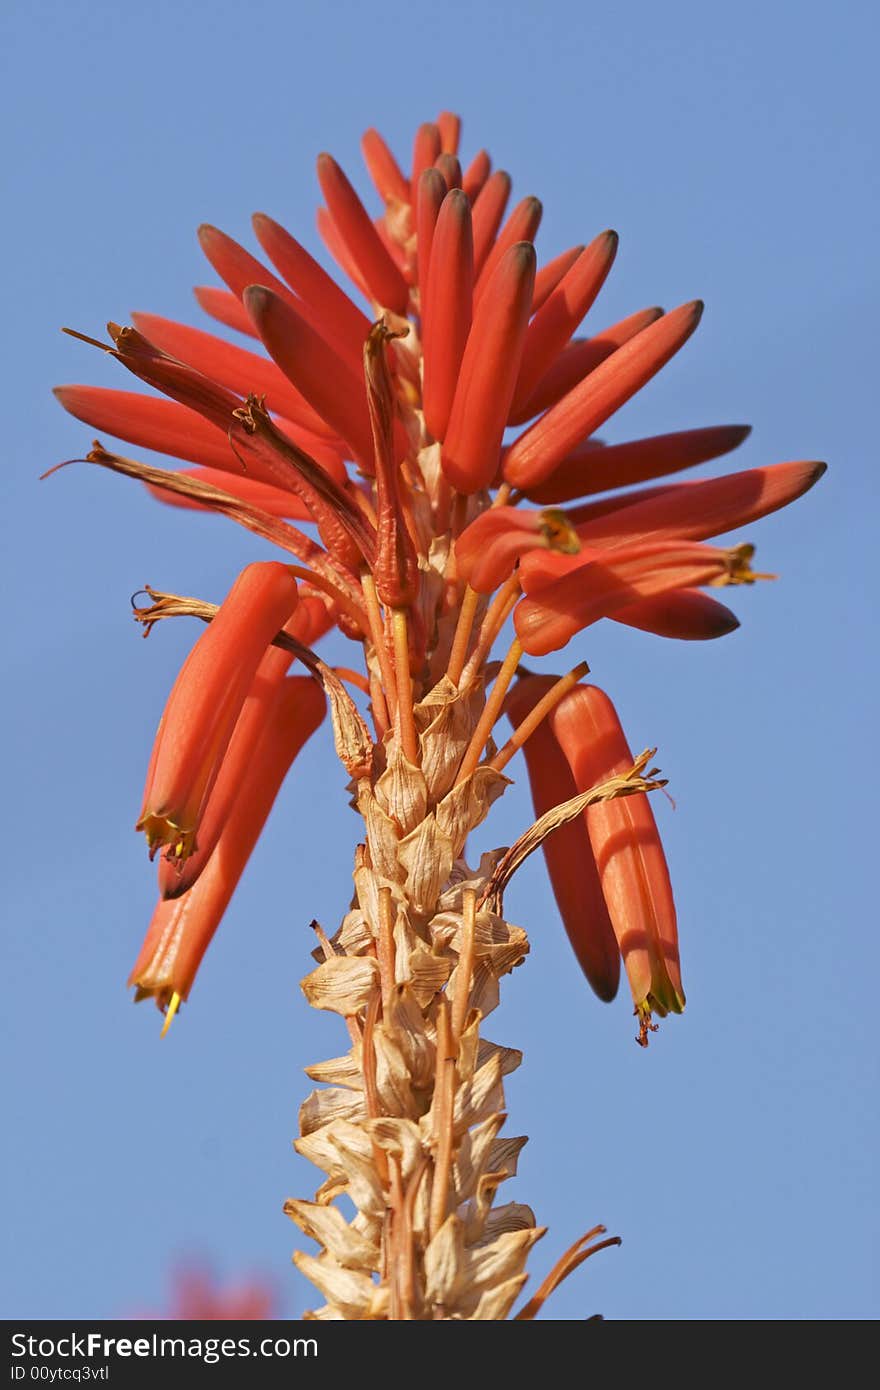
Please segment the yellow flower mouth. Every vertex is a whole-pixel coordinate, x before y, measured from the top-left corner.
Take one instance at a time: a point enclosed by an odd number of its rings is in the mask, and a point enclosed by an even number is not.
[[[540,512],[540,533],[547,543],[548,548],[565,554],[575,554],[581,551],[581,543],[578,534],[564,511],[555,507]]]

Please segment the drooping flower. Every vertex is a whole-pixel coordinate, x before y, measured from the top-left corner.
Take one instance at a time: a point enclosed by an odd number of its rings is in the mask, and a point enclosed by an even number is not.
[[[553,892],[565,929],[584,974],[598,997],[609,1002],[617,993],[620,968],[620,954],[603,892],[587,828],[585,814],[560,827],[545,839],[542,846]],[[579,788],[548,720],[543,721],[526,740],[524,749],[535,812],[539,817],[553,807],[577,795]],[[517,681],[507,696],[506,711],[515,727],[533,710],[540,699],[553,689],[556,677],[528,675]]]
[[[654,815],[646,795],[603,801],[587,808],[585,819],[605,902],[620,948],[641,1026],[640,1041],[646,1042],[652,1014],[682,1013],[685,1001],[681,980],[676,913],[668,870]],[[608,696],[595,685],[580,685],[564,696],[550,716],[551,733],[561,751],[579,793],[630,767],[633,759],[616,712]]]
[[[169,696],[156,736],[137,827],[145,832],[151,851],[167,845],[175,858],[185,860],[195,847],[199,822],[257,669],[271,641],[289,619],[298,599],[296,580],[287,566],[273,562],[257,562],[247,567],[238,578],[216,616],[190,653]]]
[[[286,677],[268,701],[258,736],[248,748],[229,749],[234,758],[229,766],[237,784],[220,823],[215,826],[214,845],[188,889],[173,898],[160,898],[128,983],[135,987],[137,1000],[152,996],[163,1011],[187,999],[199,965],[217,929],[292,762],[323,718],[326,706],[320,687],[308,677]]]

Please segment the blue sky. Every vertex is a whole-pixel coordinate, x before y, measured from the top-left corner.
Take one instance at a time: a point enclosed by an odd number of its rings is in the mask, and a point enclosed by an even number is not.
[[[127,385],[98,354],[58,333],[64,323],[90,334],[140,308],[201,323],[190,286],[210,280],[193,232],[206,219],[245,239],[252,210],[269,211],[316,251],[314,155],[329,148],[364,189],[358,136],[376,124],[404,159],[417,124],[445,107],[462,111],[468,153],[485,144],[524,193],[543,198],[542,256],[615,226],[622,246],[594,320],[606,324],[643,305],[704,297],[708,308],[695,339],[605,432],[610,440],[728,421],[755,425],[736,466],[824,457],[831,471],[806,500],[752,528],[760,563],[783,579],[734,597],[743,628],[718,644],[678,644],[601,624],[576,649],[618,704],[634,745],[656,744],[677,807],[657,806],[678,900],[688,1012],[664,1025],[646,1054],[635,1046],[626,1001],[600,1006],[575,970],[538,861],[524,869],[506,904],[531,933],[533,957],[510,981],[488,1036],[526,1049],[526,1064],[508,1083],[509,1132],[532,1136],[511,1193],[551,1228],[532,1259],[535,1272],[600,1219],[625,1242],[587,1265],[554,1298],[553,1317],[847,1319],[876,1317],[876,1030],[875,747],[876,353],[878,206],[870,150],[877,9],[866,3],[695,4],[523,5],[292,3],[130,5],[12,0],[3,15],[6,216],[0,226],[6,294],[4,757],[6,1143],[3,1154],[9,1258],[0,1280],[4,1317],[98,1317],[159,1303],[175,1256],[204,1255],[229,1277],[265,1270],[291,1315],[309,1305],[310,1290],[288,1263],[296,1232],[279,1211],[285,1195],[310,1195],[319,1175],[290,1151],[308,1063],[341,1047],[342,1026],[308,1011],[297,984],[309,965],[308,920],[334,926],[347,904],[356,831],[325,730],[297,763],[182,1018],[162,1044],[154,1009],[133,1008],[123,986],[151,911],[154,881],[133,825],[155,721],[193,630],[169,624],[141,643],[129,617],[128,596],[144,583],[218,599],[246,561],[269,552],[221,521],[161,509],[127,481],[77,468],[38,485],[43,469],[83,451],[92,435],[55,406],[48,389],[64,380]],[[476,846],[509,843],[530,818],[523,771]]]

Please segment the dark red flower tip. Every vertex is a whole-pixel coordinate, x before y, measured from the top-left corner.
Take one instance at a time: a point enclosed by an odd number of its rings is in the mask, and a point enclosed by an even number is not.
[[[502,170],[497,170],[489,176],[477,195],[472,198],[473,212],[475,275],[479,275],[495,241],[511,191],[512,183],[509,174]]]
[[[619,623],[666,638],[690,641],[713,640],[729,634],[740,626],[738,617],[725,605],[698,589],[684,589],[659,598],[644,600],[639,603],[615,612],[612,618]]]
[[[487,151],[482,148],[474,157],[471,163],[463,173],[462,186],[473,203],[477,198],[488,179],[491,171],[491,159]]]

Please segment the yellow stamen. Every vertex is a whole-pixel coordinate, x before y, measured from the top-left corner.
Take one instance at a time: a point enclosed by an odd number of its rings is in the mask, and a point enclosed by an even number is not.
[[[728,550],[728,571],[710,581],[711,587],[722,587],[743,584],[752,584],[760,580],[774,580],[778,578],[777,574],[756,572],[749,567],[755,552],[754,544],[746,543]]]
[[[575,554],[580,552],[581,548],[580,538],[564,511],[556,508],[550,508],[540,512],[541,520],[540,530],[550,549],[566,554]]]
[[[175,991],[173,993],[166,1012],[163,1026],[161,1030],[160,1037],[165,1037],[182,1002],[179,994]]]

